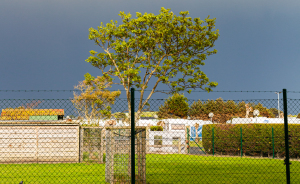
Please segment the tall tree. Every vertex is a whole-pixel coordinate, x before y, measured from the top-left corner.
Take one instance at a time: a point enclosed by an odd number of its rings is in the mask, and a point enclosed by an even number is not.
[[[119,79],[119,82],[112,83],[123,86],[126,92],[128,104],[128,109],[130,109],[130,88],[134,87],[140,90],[140,98],[137,111],[137,118],[142,112],[144,107],[155,92],[160,92],[156,90],[159,82],[170,87],[172,93],[183,91],[191,92],[191,89],[200,88],[209,92],[212,88],[217,86],[217,82],[210,82],[205,73],[199,67],[205,65],[204,60],[210,55],[216,54],[217,50],[210,50],[219,36],[218,30],[215,30],[215,18],[210,20],[209,15],[204,21],[199,18],[186,17],[190,12],[180,12],[179,16],[174,15],[169,9],[161,8],[160,13],[156,15],[149,13],[142,14],[137,11],[136,18],[132,18],[130,13],[126,14],[121,11],[119,15],[123,21],[121,25],[116,21],[112,21],[104,26],[102,22],[98,29],[89,28],[89,39],[94,41],[96,45],[100,46],[104,50],[100,52],[90,51],[91,56],[86,61],[101,70],[103,76]],[[149,94],[145,99],[144,94],[149,85],[149,82],[152,77],[155,81],[154,86],[152,86]]]

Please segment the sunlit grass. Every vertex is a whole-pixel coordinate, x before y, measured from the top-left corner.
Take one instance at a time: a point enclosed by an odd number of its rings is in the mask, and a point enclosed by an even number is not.
[[[260,183],[264,184],[269,183],[285,183],[286,179],[285,168],[286,167],[281,159],[238,157],[226,157],[208,156],[190,155],[172,154],[168,155],[148,154],[146,158],[146,173],[147,182],[152,184],[157,183],[203,183],[207,184],[216,183],[224,183],[228,184],[237,183],[246,183],[244,184]],[[0,183],[18,183],[23,180],[25,184],[34,183],[105,183],[105,164],[91,163],[77,163],[73,164],[0,164]],[[291,183],[300,183],[300,163],[297,161],[292,161],[291,170]]]

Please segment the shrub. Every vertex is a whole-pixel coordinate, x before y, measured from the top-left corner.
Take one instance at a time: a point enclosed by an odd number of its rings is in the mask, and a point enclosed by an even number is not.
[[[272,154],[273,150],[272,139],[272,126],[274,131],[274,152],[279,154],[280,156],[284,156],[285,152],[284,125],[282,124],[225,124],[212,124],[208,125],[204,125],[203,128],[202,137],[204,149],[211,154],[213,150],[212,141],[212,128],[214,128],[214,152],[218,153],[235,155],[239,155],[241,151],[241,128],[242,130],[242,149],[244,154],[251,155],[268,154]],[[300,124],[289,124],[289,134],[291,137],[290,156],[295,158],[300,155]]]
[[[152,131],[163,131],[163,127],[161,126],[151,126],[150,129]]]
[[[182,94],[175,93],[175,94],[167,99],[164,103],[164,105],[160,106],[157,114],[160,119],[167,118],[186,118],[188,113],[189,108],[188,99]]]

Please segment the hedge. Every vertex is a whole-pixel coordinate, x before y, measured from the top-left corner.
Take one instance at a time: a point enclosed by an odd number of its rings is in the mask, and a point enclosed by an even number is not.
[[[203,146],[207,153],[211,154],[236,155],[241,155],[241,153],[247,155],[256,155],[265,154],[271,155],[274,153],[281,157],[285,156],[285,149],[284,128],[284,124],[216,124],[210,124],[203,126],[202,134]],[[289,136],[291,137],[290,152],[290,156],[295,158],[300,155],[300,124],[289,124]],[[272,127],[274,133],[272,137]],[[214,132],[214,138],[212,135]]]

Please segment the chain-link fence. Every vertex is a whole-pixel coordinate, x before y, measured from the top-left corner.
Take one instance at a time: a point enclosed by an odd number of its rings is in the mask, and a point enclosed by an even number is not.
[[[135,130],[133,135],[130,128],[131,121],[129,105],[127,99],[117,99],[111,106],[111,112],[105,116],[98,116],[97,113],[103,113],[99,107],[95,111],[89,106],[84,106],[78,109],[70,99],[0,99],[1,114],[0,119],[0,183],[131,183],[133,175],[136,183],[209,183],[287,183],[287,176],[290,175],[290,183],[300,183],[300,115],[300,101],[296,99],[287,99],[287,108],[285,113],[283,99],[229,100],[218,99],[212,100],[190,100],[179,97],[172,99],[150,99],[142,111],[139,111],[139,99],[135,99]],[[285,117],[288,122],[289,137],[286,136],[284,121]],[[286,141],[287,137],[289,142],[289,153],[287,157]],[[134,137],[135,146],[131,146],[131,138]],[[289,173],[286,164],[291,164]],[[134,152],[135,160],[130,159]]]

